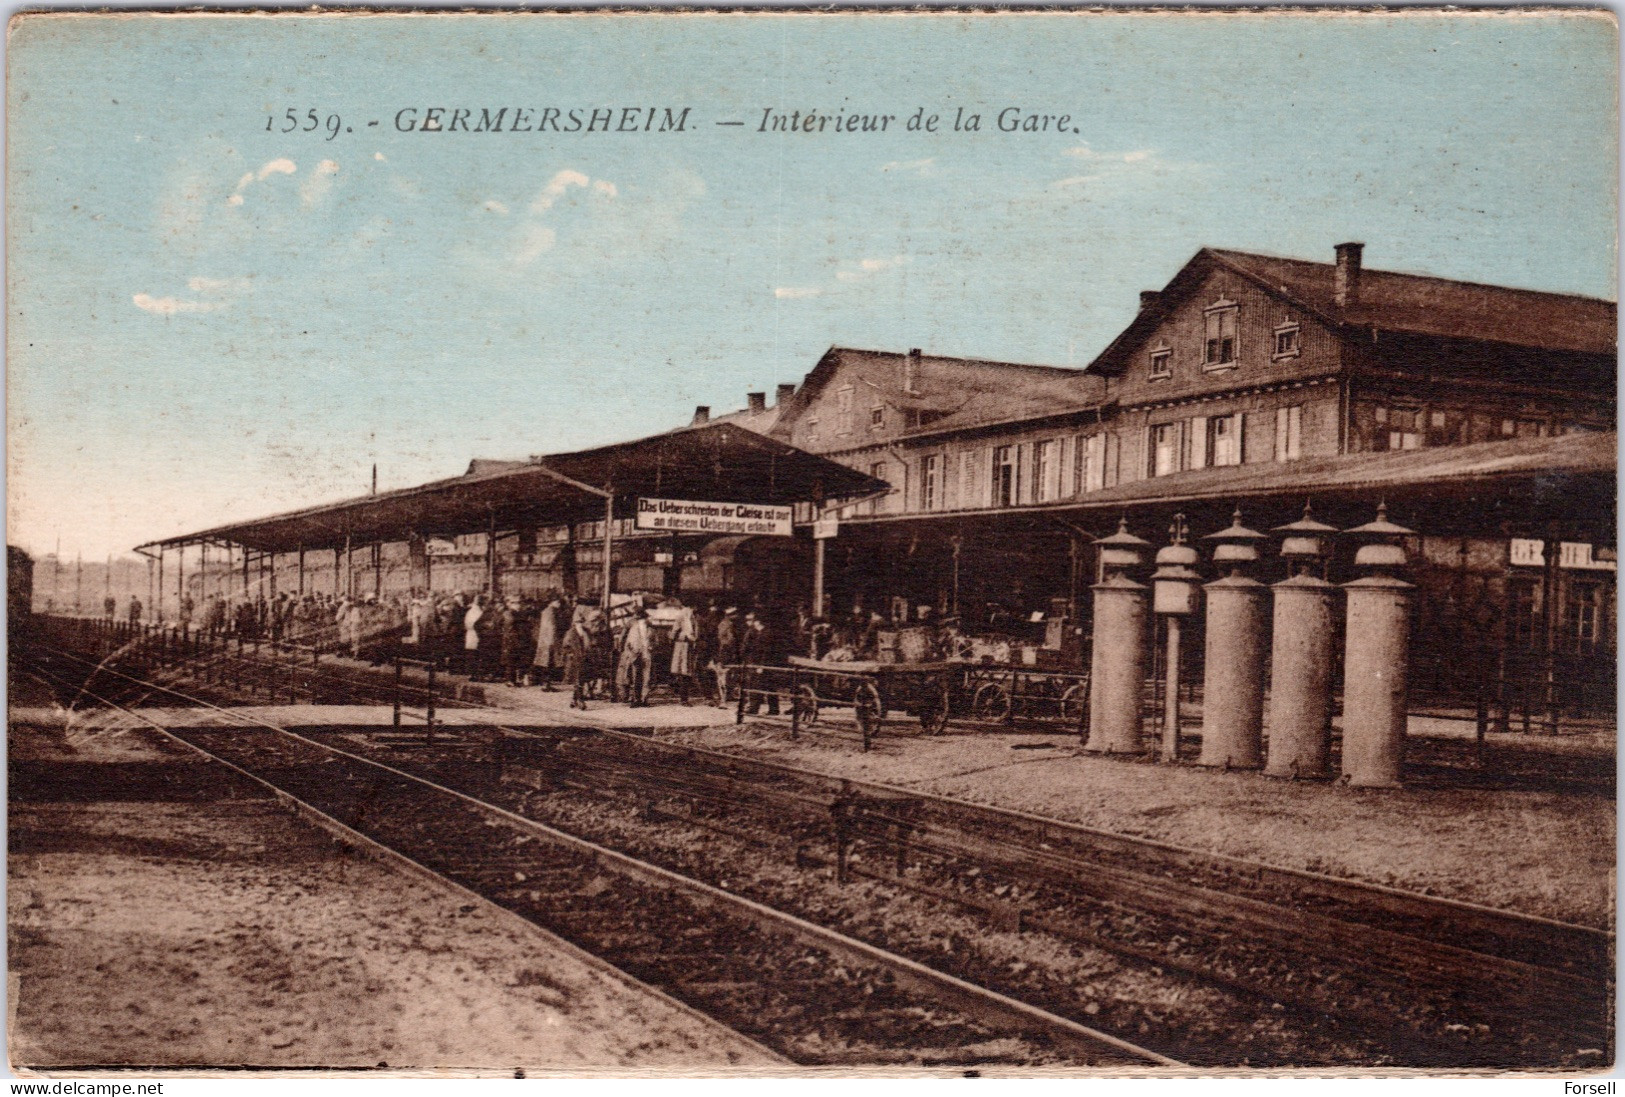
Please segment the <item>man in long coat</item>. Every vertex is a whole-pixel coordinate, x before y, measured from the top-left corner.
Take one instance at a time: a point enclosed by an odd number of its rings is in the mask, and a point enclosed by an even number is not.
[[[556,594],[551,596],[540,614],[535,635],[535,654],[533,660],[533,673],[546,691],[554,691],[553,678],[560,661],[559,644],[562,606],[560,598]]]
[[[652,641],[646,612],[640,604],[635,610],[622,645],[617,681],[623,696],[634,707],[647,706],[653,655]]]

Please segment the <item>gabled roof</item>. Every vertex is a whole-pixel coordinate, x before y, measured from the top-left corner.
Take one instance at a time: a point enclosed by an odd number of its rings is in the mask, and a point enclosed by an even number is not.
[[[1121,353],[1151,329],[1207,275],[1218,268],[1230,271],[1325,322],[1331,329],[1368,336],[1373,331],[1496,344],[1613,358],[1617,349],[1617,304],[1582,296],[1455,281],[1431,276],[1361,268],[1356,298],[1343,308],[1335,300],[1336,264],[1204,247],[1177,273],[1152,306],[1144,310],[1087,368],[1090,372],[1114,374],[1122,369]]]
[[[1098,382],[1078,369],[921,354],[912,392],[904,386],[908,355],[904,353],[832,346],[806,376],[786,414],[780,417],[779,428],[782,433],[809,403],[813,402],[843,366],[853,371],[865,389],[896,408],[920,412],[926,421],[920,430],[933,432],[939,424],[954,420],[963,426],[1048,413],[1057,403],[1068,407],[1088,405],[1099,391]]]

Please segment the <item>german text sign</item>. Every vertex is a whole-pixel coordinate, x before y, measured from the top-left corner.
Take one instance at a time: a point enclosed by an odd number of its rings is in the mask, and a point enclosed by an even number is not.
[[[792,536],[792,507],[784,505],[639,498],[635,527],[642,529],[680,532]]]

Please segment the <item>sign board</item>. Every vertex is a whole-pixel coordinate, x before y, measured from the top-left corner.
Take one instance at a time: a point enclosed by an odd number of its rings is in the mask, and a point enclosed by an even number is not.
[[[1597,549],[1588,543],[1559,542],[1558,567],[1572,570],[1607,571],[1617,571],[1617,555],[1615,550],[1607,548]],[[1545,543],[1540,539],[1512,538],[1509,544],[1509,563],[1514,566],[1545,567]]]
[[[786,505],[638,498],[636,528],[676,532],[792,536],[792,508]]]
[[[834,538],[838,536],[840,519],[837,513],[815,519],[813,525],[813,539],[818,540],[825,540]]]
[[[443,556],[456,555],[459,551],[456,544],[453,540],[441,538],[430,538],[425,540],[424,547],[427,556]]]

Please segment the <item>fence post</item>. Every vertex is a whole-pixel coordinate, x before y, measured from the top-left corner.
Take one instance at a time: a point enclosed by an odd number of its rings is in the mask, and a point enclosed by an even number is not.
[[[401,694],[403,669],[401,659],[397,656],[393,659],[394,669],[393,679],[394,683],[392,707],[392,727],[398,731],[401,725]]]
[[[736,725],[742,724],[745,712],[746,702],[746,696],[749,680],[749,665],[741,665],[737,668],[739,672],[738,695],[736,713]]]
[[[427,670],[427,686],[428,694],[426,708],[426,741],[432,745],[433,741],[435,722],[435,678],[436,664],[435,660],[429,660]]]
[[[792,664],[790,673],[789,699],[791,722],[791,741],[797,740],[799,735],[800,713],[800,703],[798,685],[798,668]]]

